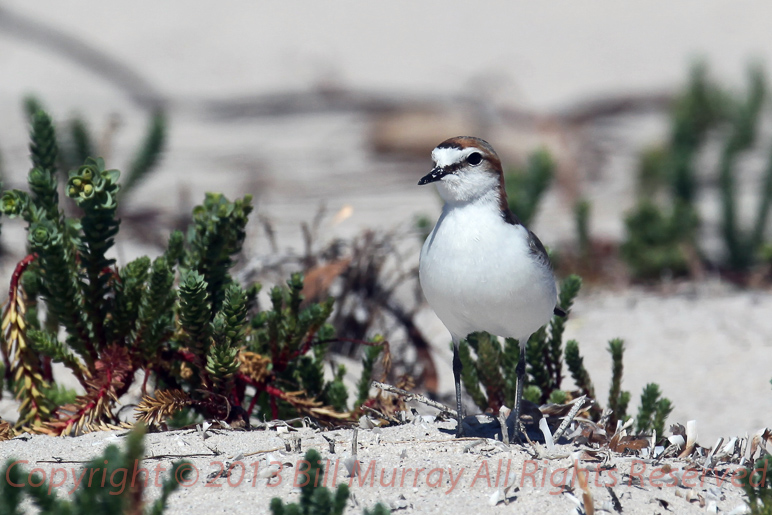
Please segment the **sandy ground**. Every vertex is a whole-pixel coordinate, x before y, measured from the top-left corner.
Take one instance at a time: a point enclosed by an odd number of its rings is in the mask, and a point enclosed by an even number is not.
[[[491,112],[504,105],[558,113],[579,101],[613,94],[666,89],[682,80],[689,60],[704,55],[719,75],[735,82],[751,57],[772,63],[772,36],[763,20],[769,19],[770,5],[748,3],[742,10],[723,2],[687,2],[663,12],[664,3],[638,1],[628,10],[608,1],[590,4],[567,2],[529,8],[517,3],[479,7],[492,23],[478,47],[459,37],[475,17],[460,14],[467,5],[363,7],[350,24],[352,5],[321,6],[307,1],[303,15],[284,3],[244,5],[171,2],[122,8],[94,2],[4,1],[0,6],[78,36],[136,72],[147,82],[149,92],[169,101],[171,136],[161,169],[131,195],[131,210],[154,209],[160,214],[150,227],[133,229],[166,235],[174,219],[200,201],[205,191],[220,191],[231,197],[253,192],[260,213],[274,220],[282,248],[301,246],[299,223],[311,219],[322,201],[332,213],[349,206],[354,215],[339,224],[323,226],[322,238],[349,237],[368,227],[387,228],[409,224],[417,212],[435,216],[441,209],[433,190],[414,186],[429,164],[428,158],[393,158],[372,152],[372,114],[359,112],[301,112],[285,116],[214,116],[204,106],[287,90],[301,93],[330,85],[449,105],[460,96],[474,96]],[[627,343],[624,389],[632,391],[632,411],[646,382],[657,382],[676,407],[670,421],[697,420],[700,443],[710,447],[717,437],[742,435],[772,424],[770,291],[739,291],[716,279],[704,284],[673,285],[655,291],[637,288],[583,291],[565,335],[577,339],[602,402],[611,376],[607,340],[621,336]],[[19,99],[28,92],[37,92],[60,120],[75,112],[85,115],[98,135],[114,113],[122,122],[109,150],[111,167],[125,168],[143,131],[146,113],[130,84],[113,81],[75,62],[61,49],[47,47],[0,25],[0,135],[5,187],[23,187],[28,166],[26,132]],[[641,146],[662,137],[668,126],[663,116],[656,114],[607,119],[584,128],[587,141],[599,146],[603,158],[590,170],[578,170],[579,193],[593,201],[592,231],[597,238],[620,239],[623,213],[633,204],[635,155]],[[376,458],[392,467],[478,467],[481,460],[511,456],[521,469],[525,454],[496,447],[463,454],[463,445],[430,426],[384,429],[378,446],[375,433],[361,438],[361,457]],[[425,485],[403,489],[354,488],[360,506],[370,506],[379,499],[397,503],[401,494],[415,512],[484,507],[493,490],[468,483],[447,495]],[[196,434],[149,435],[149,454],[208,452],[205,444],[219,450],[218,458],[283,446],[275,433],[221,433],[203,442]],[[214,490],[197,485],[174,496],[174,513],[201,506],[214,513],[258,504],[264,511],[272,494],[295,498],[286,482],[273,490],[262,485]],[[72,439],[15,440],[0,445],[0,455],[36,460],[58,456],[71,460],[89,459],[117,436],[107,433]],[[574,238],[570,204],[564,188],[549,192],[533,227],[547,244],[557,246]],[[680,514],[699,509],[675,494],[679,489],[627,488],[621,498],[628,514],[666,511],[647,503],[656,496],[669,500]],[[515,506],[525,513],[569,512],[572,505],[565,495],[550,495],[548,489],[525,486],[515,493]],[[435,345],[442,393],[453,392],[447,332],[427,308],[419,319]],[[21,255],[22,226],[3,218],[4,278]],[[115,254],[122,264],[141,254],[157,254],[160,249],[126,230]],[[718,198],[711,177],[705,177],[706,242],[715,242]],[[759,173],[749,173],[741,187],[741,206],[751,210]],[[470,132],[496,135],[505,123],[494,116],[468,126]],[[257,256],[268,247],[256,224],[250,228],[248,250]],[[727,491],[717,507],[726,512],[739,503],[736,491]],[[304,447],[327,448],[319,436],[304,435]],[[203,474],[215,469],[206,459],[197,459]],[[336,437],[344,449],[351,435],[340,430]],[[604,488],[594,490],[599,507],[607,498]],[[299,453],[281,457],[294,463]]]
[[[278,434],[275,430],[243,432],[211,431],[205,440],[194,430],[147,435],[145,440],[147,458],[142,466],[149,469],[150,482],[169,477],[173,462],[187,456],[192,465],[191,474],[170,500],[168,513],[268,513],[270,499],[277,496],[289,502],[297,501],[305,467],[301,461],[308,447],[319,450],[328,472],[319,484],[349,484],[352,492],[347,513],[358,513],[380,501],[399,513],[465,513],[469,512],[574,514],[577,504],[569,496],[582,497],[582,490],[577,487],[572,465],[582,449],[574,445],[559,446],[547,457],[533,456],[518,446],[508,447],[494,440],[454,439],[454,423],[420,422],[404,426],[358,431],[356,456],[361,468],[357,477],[350,477],[345,463],[351,456],[352,429],[323,433],[334,442],[335,454],[330,453],[328,442],[317,432],[307,428],[291,434]],[[737,466],[723,465],[715,466],[716,478],[708,474],[682,477],[680,485],[674,479],[688,463],[670,458],[657,464],[645,459],[615,456],[606,464],[579,461],[579,467],[587,472],[595,512],[616,513],[611,491],[617,498],[624,514],[731,512],[743,506],[740,490],[730,482]],[[4,460],[12,456],[28,460],[27,470],[37,466],[61,485],[63,497],[80,487],[74,482],[93,473],[81,464],[102,452],[110,444],[121,445],[121,433],[104,432],[68,439],[36,436],[4,442],[0,448],[0,457]],[[107,487],[119,492],[123,483],[121,471]],[[292,452],[287,452],[285,443],[300,439],[300,453],[291,442]],[[218,471],[231,469],[230,476],[217,477]],[[157,495],[159,489],[149,486],[149,496]],[[93,481],[101,481],[101,472],[95,471]],[[135,470],[126,472],[130,482]]]

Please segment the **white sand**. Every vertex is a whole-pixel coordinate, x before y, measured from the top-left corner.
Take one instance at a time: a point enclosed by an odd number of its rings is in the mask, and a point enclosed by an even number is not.
[[[142,465],[149,470],[152,479],[169,477],[174,458],[152,459],[156,456],[203,454],[207,456],[188,458],[194,467],[187,484],[172,496],[168,513],[232,513],[246,510],[250,513],[269,513],[268,506],[271,498],[278,496],[287,501],[298,501],[298,489],[293,488],[293,482],[302,483],[304,477],[297,472],[307,448],[317,448],[325,460],[331,460],[326,484],[350,483],[352,495],[347,513],[356,513],[382,502],[407,513],[467,513],[471,511],[497,513],[569,513],[575,505],[562,491],[562,484],[581,498],[582,491],[572,483],[574,446],[557,446],[561,458],[535,459],[518,446],[509,448],[491,439],[464,452],[471,439],[457,440],[452,436],[454,422],[411,424],[394,428],[359,431],[357,457],[363,468],[359,478],[348,478],[344,460],[351,455],[352,430],[338,430],[325,435],[335,441],[335,454],[330,454],[328,444],[319,434],[307,428],[294,434],[301,438],[302,452],[285,452],[284,441],[291,439],[274,431],[218,432],[204,440],[194,431],[151,434],[146,437],[146,460]],[[589,485],[595,509],[611,511],[611,496],[606,486],[611,486],[626,514],[673,513],[703,513],[711,502],[723,513],[742,504],[740,491],[728,481],[708,476],[684,479],[690,486],[675,486],[668,470],[676,471],[686,463],[678,460],[664,460],[671,469],[663,469],[635,458],[614,456],[606,469],[598,471],[596,463],[581,462],[580,467],[590,471]],[[12,456],[29,461],[28,468],[39,467],[50,477],[53,472],[57,483],[63,483],[61,496],[75,488],[73,477],[88,479],[91,469],[84,473],[82,464],[67,462],[88,460],[102,452],[107,445],[121,442],[120,433],[106,432],[75,438],[32,437],[27,442],[17,439],[0,444],[0,459]],[[236,455],[263,452],[245,457],[234,467],[230,476],[207,482],[205,478],[234,462]],[[280,483],[259,476],[273,461],[281,462]],[[504,484],[509,464],[509,484],[516,484],[494,508],[490,500]],[[117,473],[112,487],[108,477],[105,484],[113,491],[120,491],[123,473]],[[717,466],[720,478],[730,478],[736,466]],[[101,481],[101,471],[95,471],[93,481]],[[150,495],[157,494],[157,488],[149,487]],[[704,506],[700,507],[698,496],[702,496]],[[131,481],[133,469],[126,474]],[[666,511],[660,500],[669,506]]]

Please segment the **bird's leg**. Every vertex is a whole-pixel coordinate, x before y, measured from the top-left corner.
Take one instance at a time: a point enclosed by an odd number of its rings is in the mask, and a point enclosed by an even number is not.
[[[525,373],[526,358],[525,353],[525,344],[520,344],[520,355],[516,370],[517,375],[516,394],[516,398],[514,410],[514,428],[510,439],[510,443],[514,442],[515,439],[520,440],[520,425],[521,403]]]
[[[456,396],[457,410],[457,437],[461,437],[464,436],[463,426],[462,422],[463,418],[461,399],[461,378],[462,364],[459,353],[459,344],[454,341],[453,370],[454,375]]]

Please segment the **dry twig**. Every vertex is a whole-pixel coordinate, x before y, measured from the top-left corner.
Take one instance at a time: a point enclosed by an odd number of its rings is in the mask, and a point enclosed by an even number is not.
[[[437,409],[454,417],[456,416],[456,411],[436,401],[434,401],[420,394],[411,392],[383,383],[376,381],[372,381],[371,386],[388,392],[403,396],[406,403],[412,400],[417,401]]]

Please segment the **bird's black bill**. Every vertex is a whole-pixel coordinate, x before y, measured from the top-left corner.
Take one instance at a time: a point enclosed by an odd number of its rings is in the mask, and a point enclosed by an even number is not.
[[[453,171],[454,170],[445,169],[437,167],[433,169],[430,173],[426,175],[419,180],[418,185],[423,185],[438,181]]]

